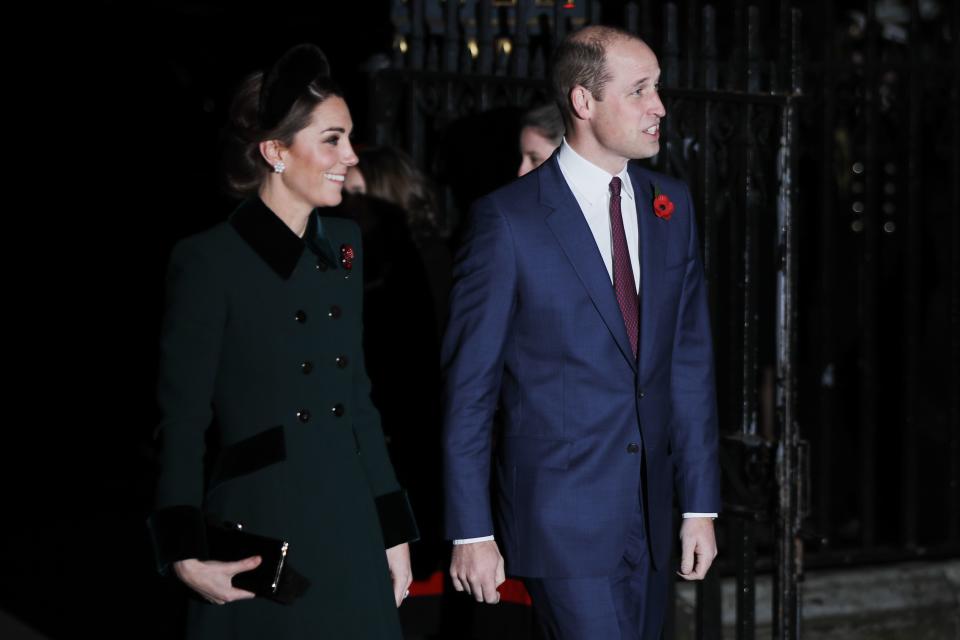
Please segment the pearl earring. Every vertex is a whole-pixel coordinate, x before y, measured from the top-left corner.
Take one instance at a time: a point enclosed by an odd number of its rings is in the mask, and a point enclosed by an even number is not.
[[[273,166],[274,172],[280,174],[281,174],[285,171],[286,167],[285,163],[282,161],[277,161]]]

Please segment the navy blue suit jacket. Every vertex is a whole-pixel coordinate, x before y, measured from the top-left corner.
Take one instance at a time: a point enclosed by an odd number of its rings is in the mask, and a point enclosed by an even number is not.
[[[496,531],[509,574],[530,577],[579,577],[609,574],[625,551],[629,526],[639,504],[646,504],[648,536],[655,566],[664,567],[669,559],[675,487],[682,512],[720,512],[717,420],[712,349],[704,278],[690,194],[683,182],[630,164],[629,172],[638,208],[641,270],[639,358],[634,359],[611,281],[590,229],[559,168],[556,154],[537,170],[477,201],[472,208],[469,230],[457,260],[444,353],[446,384],[444,436],[446,534],[450,539],[479,537]],[[654,183],[676,206],[670,220],[658,218],[652,208]],[[492,424],[499,399],[504,425],[494,444]],[[492,475],[495,479],[494,508],[489,488]],[[630,453],[630,443],[641,443],[640,453]]]

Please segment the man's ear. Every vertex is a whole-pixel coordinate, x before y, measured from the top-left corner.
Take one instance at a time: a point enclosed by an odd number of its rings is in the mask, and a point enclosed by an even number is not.
[[[573,115],[577,118],[583,120],[588,120],[592,114],[594,100],[591,91],[581,85],[575,85],[570,91],[569,98]]]

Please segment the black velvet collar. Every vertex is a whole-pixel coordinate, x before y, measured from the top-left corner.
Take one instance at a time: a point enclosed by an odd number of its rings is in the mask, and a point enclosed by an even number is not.
[[[238,233],[257,254],[283,279],[289,279],[296,267],[306,246],[318,257],[318,263],[330,268],[337,268],[335,254],[323,232],[323,227],[316,209],[311,213],[303,240],[290,230],[284,222],[265,205],[259,197],[253,196],[242,203],[229,218],[230,223]]]

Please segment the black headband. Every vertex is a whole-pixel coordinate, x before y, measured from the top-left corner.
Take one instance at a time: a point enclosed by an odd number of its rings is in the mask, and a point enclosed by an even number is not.
[[[312,44],[300,44],[287,51],[265,75],[260,94],[258,114],[258,123],[261,130],[269,130],[277,126],[288,113],[296,100],[302,96],[311,82],[320,77],[329,79],[330,69],[326,56],[318,47]]]

